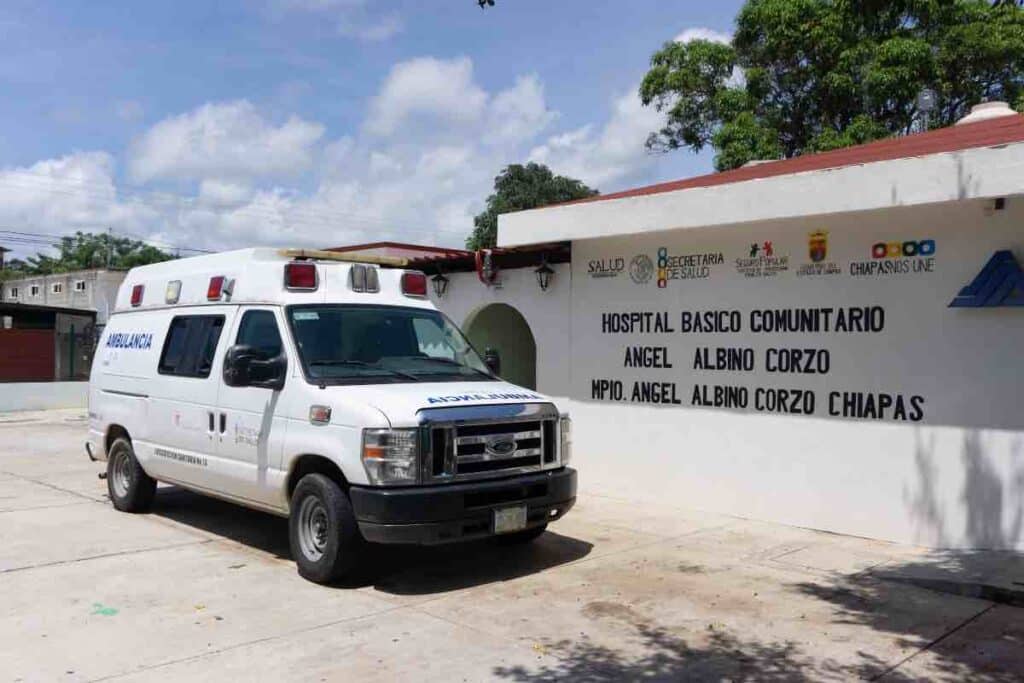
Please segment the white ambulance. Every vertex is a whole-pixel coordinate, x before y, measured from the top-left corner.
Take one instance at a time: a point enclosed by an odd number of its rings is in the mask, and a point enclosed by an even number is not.
[[[107,488],[115,508],[135,513],[150,508],[158,480],[289,518],[291,549],[301,575],[315,582],[331,582],[355,571],[366,554],[365,542],[435,544],[499,535],[512,543],[533,540],[575,504],[576,472],[569,468],[570,422],[547,397],[499,380],[456,327],[428,301],[426,276],[392,261],[357,262],[330,252],[257,248],[166,262],[132,269],[121,286],[114,312],[99,341],[90,378],[88,456],[107,462]]]

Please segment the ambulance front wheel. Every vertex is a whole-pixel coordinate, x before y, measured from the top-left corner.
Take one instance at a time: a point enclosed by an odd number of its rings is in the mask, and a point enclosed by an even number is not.
[[[291,499],[289,522],[290,547],[300,575],[310,581],[321,584],[327,584],[355,576],[366,553],[366,543],[359,531],[350,500],[338,484],[323,474],[314,473],[304,476],[297,485]]]

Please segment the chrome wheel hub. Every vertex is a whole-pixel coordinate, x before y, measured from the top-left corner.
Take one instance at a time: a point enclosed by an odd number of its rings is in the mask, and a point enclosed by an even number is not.
[[[312,561],[319,561],[323,556],[327,545],[329,530],[329,522],[327,512],[320,500],[313,496],[307,496],[302,502],[299,509],[298,532],[300,549],[305,557]]]
[[[131,485],[132,477],[131,456],[126,450],[120,450],[114,457],[112,480],[114,490],[119,499],[127,496]]]

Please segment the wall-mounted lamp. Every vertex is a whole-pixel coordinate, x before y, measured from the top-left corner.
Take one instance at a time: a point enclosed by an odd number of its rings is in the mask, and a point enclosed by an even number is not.
[[[438,299],[443,298],[447,290],[450,280],[439,271],[431,280],[434,292]]]
[[[539,267],[534,270],[539,287],[543,291],[547,291],[552,277],[555,271],[548,265],[546,257],[544,257]]]

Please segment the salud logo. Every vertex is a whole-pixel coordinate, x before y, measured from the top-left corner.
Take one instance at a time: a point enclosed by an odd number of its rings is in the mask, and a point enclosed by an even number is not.
[[[949,307],[985,307],[1024,306],[1024,273],[1012,252],[1008,250],[1001,250],[995,252],[976,277],[966,287],[962,288],[956,297],[950,302]]]
[[[603,258],[590,260],[587,265],[589,277],[596,278],[613,278],[618,276],[625,268],[625,262],[623,258],[619,257],[614,257],[610,258]]]
[[[630,261],[629,270],[630,277],[635,284],[646,284],[652,277],[654,270],[654,264],[651,258],[645,254],[638,254]]]

